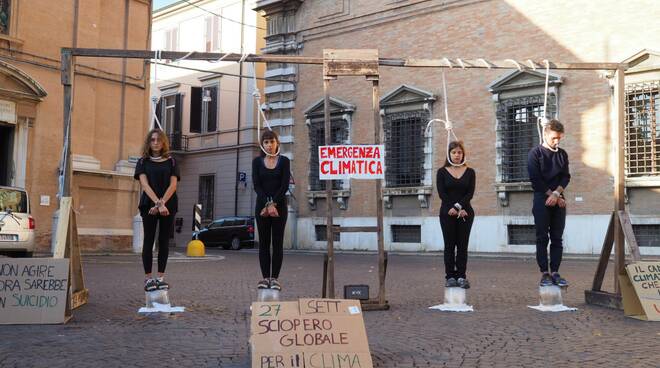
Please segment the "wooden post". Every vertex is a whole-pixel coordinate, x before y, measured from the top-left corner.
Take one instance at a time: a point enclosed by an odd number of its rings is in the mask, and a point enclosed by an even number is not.
[[[377,218],[377,230],[379,266],[379,284],[378,303],[381,305],[385,305],[386,301],[385,294],[385,264],[384,241],[383,206],[382,184],[382,180],[378,179],[376,182],[376,196]],[[374,123],[374,144],[378,146],[381,142],[381,127],[380,114],[379,91],[379,80],[377,76],[372,78],[372,103]]]
[[[333,230],[332,187],[333,180],[325,180],[326,190],[326,226],[327,248],[328,261],[327,272],[327,296],[331,299],[335,297],[334,278],[334,234]],[[331,131],[330,108],[330,103],[329,86],[331,77],[324,75],[323,85],[324,97],[324,120],[325,138],[324,145],[331,145]],[[318,155],[318,151],[312,154]]]
[[[61,57],[62,68],[61,81],[63,88],[63,146],[64,150],[63,171],[64,178],[62,186],[60,189],[60,198],[71,196],[71,147],[73,92],[74,66],[73,55],[69,52],[63,49]]]
[[[624,142],[625,120],[624,110],[625,86],[625,80],[624,69],[620,67],[616,69],[615,78],[615,103],[617,115],[615,125],[615,137],[618,139],[615,145],[616,155],[616,169],[614,177],[615,181],[614,198],[615,202],[614,204],[616,220],[614,225],[619,225],[620,221],[619,216],[619,211],[625,211],[624,192]],[[625,273],[625,238],[621,226],[614,226],[615,258],[615,268],[614,277],[615,293],[620,296],[619,274]]]

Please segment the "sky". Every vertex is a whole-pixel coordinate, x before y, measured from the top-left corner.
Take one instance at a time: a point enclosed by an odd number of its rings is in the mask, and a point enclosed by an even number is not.
[[[154,0],[153,5],[153,9],[151,10],[155,10],[179,1],[180,0]]]

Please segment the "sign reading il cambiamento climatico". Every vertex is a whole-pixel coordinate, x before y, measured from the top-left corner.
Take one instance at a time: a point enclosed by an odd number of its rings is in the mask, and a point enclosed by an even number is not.
[[[384,164],[385,150],[383,145],[338,145],[334,146],[319,146],[319,176],[320,180],[356,179],[384,179]]]
[[[624,310],[628,316],[645,320],[656,321],[660,321],[660,262],[636,262],[626,266],[628,279],[623,278],[621,285],[624,305]]]
[[[69,259],[38,258],[22,259],[14,258],[0,258],[0,324],[64,323],[68,283]]]

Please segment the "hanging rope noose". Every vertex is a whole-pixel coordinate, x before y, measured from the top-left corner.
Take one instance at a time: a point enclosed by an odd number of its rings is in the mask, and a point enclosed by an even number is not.
[[[273,131],[261,107],[261,94],[258,87],[257,83],[256,72],[256,66],[254,62],[252,64],[253,71],[252,75],[254,84],[254,91],[252,94],[257,104],[257,108],[258,112],[257,117],[257,130],[259,142],[260,147],[263,152],[268,156],[274,157],[279,155],[281,148],[279,143],[278,145],[276,153],[272,154],[266,151],[261,141],[261,132],[260,134],[261,125],[262,118],[268,130]]]
[[[543,145],[545,141],[545,138],[543,134],[550,122],[549,118],[548,107],[547,103],[548,97],[550,66],[548,59],[544,60],[546,68],[545,84],[544,93],[543,116],[537,118],[537,129],[539,136],[539,144]],[[552,148],[548,142],[547,148],[554,152],[558,152],[558,148]]]
[[[442,72],[443,94],[444,105],[445,115],[445,119],[431,119],[427,124],[425,131],[425,136],[428,137],[430,136],[430,130],[433,122],[439,122],[443,123],[445,128],[447,131],[447,140],[446,153],[447,161],[453,166],[462,166],[466,164],[466,157],[464,152],[463,159],[461,163],[455,163],[451,160],[449,148],[451,142],[458,141],[458,139],[453,130],[453,124],[449,118],[448,111],[447,92],[445,76],[444,72]]]
[[[151,115],[150,122],[148,131],[157,126],[160,130],[164,130],[157,116],[156,110],[157,108],[157,102],[160,98],[160,96],[154,95],[151,98]],[[153,89],[158,89],[157,82],[157,68],[158,64],[153,62],[154,68],[154,79],[153,84],[155,88]],[[162,50],[155,50],[155,60],[160,61],[162,53]]]

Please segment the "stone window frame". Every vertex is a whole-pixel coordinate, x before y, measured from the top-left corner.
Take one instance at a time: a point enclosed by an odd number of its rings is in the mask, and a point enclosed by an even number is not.
[[[341,119],[346,122],[347,138],[338,144],[351,144],[352,120],[352,115],[356,108],[354,105],[334,97],[330,97],[330,102],[331,108],[330,112],[331,122],[333,119]],[[324,100],[322,97],[304,111],[305,121],[309,131],[313,124],[324,123]],[[339,183],[339,189],[333,189],[332,193],[332,197],[336,199],[340,209],[347,210],[347,202],[350,196],[350,179],[342,179],[334,181]],[[316,201],[320,198],[327,198],[325,190],[311,190],[309,183],[306,192],[306,197],[311,210],[316,210]],[[318,152],[313,150],[311,142],[309,142],[309,153],[310,163],[312,155],[318,155]],[[311,166],[308,166],[308,178],[311,174]]]
[[[500,130],[501,118],[498,113],[502,105],[514,99],[530,98],[541,96],[542,102],[545,90],[545,71],[525,70],[516,70],[507,73],[501,76],[489,84],[487,88],[491,94],[495,107],[495,114],[496,136],[495,142],[496,150],[496,156],[495,163],[497,171],[494,186],[496,190],[500,205],[504,207],[508,206],[509,197],[508,193],[513,192],[529,192],[533,191],[530,181],[514,182],[502,182],[502,163],[503,159],[502,148],[502,139]],[[556,102],[553,111],[553,117],[560,117],[560,104],[559,91],[563,80],[561,76],[551,72],[549,76],[548,89],[548,99],[552,99]]]
[[[636,86],[645,85],[657,88],[660,78],[660,53],[652,50],[644,49],[623,61],[630,66],[625,72],[625,95],[626,105],[628,105],[628,93]],[[626,121],[624,133],[626,160],[625,164],[626,168],[624,176],[626,190],[629,188],[660,187],[660,175],[641,175],[637,176],[629,174],[629,157],[628,128],[628,122]],[[660,126],[660,122],[656,119],[656,133]],[[628,119],[628,114],[626,114],[626,120]],[[612,75],[607,76],[612,78]]]
[[[380,101],[380,114],[383,125],[383,134],[385,134],[385,120],[388,114],[393,113],[421,111],[425,112],[428,116],[429,120],[434,116],[433,111],[433,104],[437,98],[433,93],[410,85],[402,84],[384,95]],[[392,196],[417,196],[421,208],[428,208],[429,204],[429,199],[433,192],[432,184],[433,182],[433,128],[423,137],[424,141],[423,153],[424,157],[423,167],[424,173],[421,185],[406,187],[386,187],[386,182],[383,186],[383,197],[385,208],[390,209],[393,207]]]

